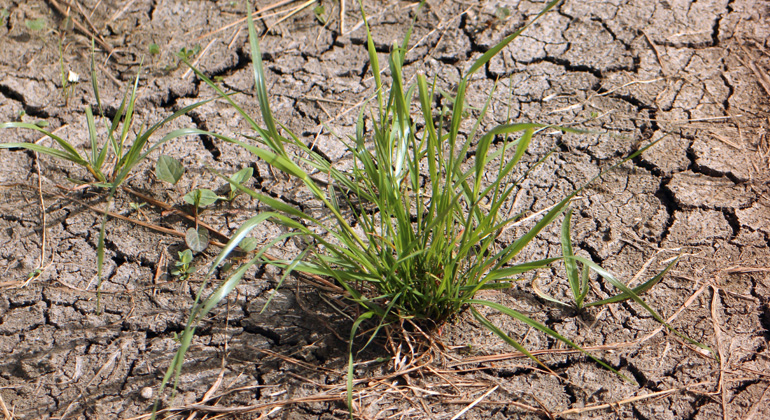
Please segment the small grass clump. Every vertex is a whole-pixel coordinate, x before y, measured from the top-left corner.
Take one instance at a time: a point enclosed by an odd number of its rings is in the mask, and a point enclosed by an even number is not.
[[[353,160],[352,169],[342,170],[311,149],[285,127],[276,122],[271,111],[256,30],[251,19],[247,19],[256,92],[264,128],[203,73],[191,66],[196,75],[228,101],[258,135],[251,142],[193,128],[176,131],[174,135],[207,135],[242,147],[274,168],[302,182],[315,199],[322,203],[327,216],[319,219],[298,208],[231,181],[231,185],[270,208],[245,222],[211,265],[207,279],[253,229],[266,221],[286,226],[288,232],[271,241],[218,286],[212,294],[203,300],[201,286],[175,358],[166,374],[162,386],[178,375],[198,322],[236,287],[250,267],[256,264],[272,264],[285,270],[285,276],[294,271],[333,279],[345,292],[345,297],[363,308],[350,333],[348,400],[352,389],[353,343],[362,321],[376,322],[367,345],[383,326],[406,320],[436,326],[468,309],[476,319],[505,341],[542,365],[528,350],[488,320],[477,308],[485,305],[583,352],[570,339],[517,311],[494,302],[476,298],[478,291],[509,288],[525,274],[564,260],[575,309],[632,299],[651,313],[655,319],[669,327],[639,296],[658,282],[675,262],[645,283],[632,289],[596,264],[572,253],[569,204],[580,189],[560,200],[538,220],[530,230],[502,248],[496,242],[506,227],[523,216],[500,217],[502,207],[519,187],[520,178],[513,175],[534,135],[544,129],[583,133],[579,130],[531,123],[502,124],[477,137],[479,126],[489,104],[489,99],[465,140],[459,134],[469,79],[538,18],[554,7],[559,0],[553,0],[527,25],[502,40],[474,62],[458,86],[448,118],[448,124],[436,123],[433,105],[436,90],[421,73],[414,84],[405,86],[402,69],[411,31],[400,45],[395,45],[388,61],[392,84],[386,91],[372,37],[366,24],[370,65],[375,81],[376,94],[370,99],[371,128],[364,128],[364,110],[359,115],[355,134],[344,143]],[[517,256],[544,229],[565,213],[562,235],[563,256],[533,261],[518,261]],[[267,259],[264,251],[291,236],[300,236],[309,246],[295,258],[282,260]],[[604,278],[619,291],[615,296],[604,300],[586,303],[590,271]],[[506,138],[504,145],[494,152],[490,147],[494,138]],[[311,173],[325,173],[327,181],[318,181]],[[617,373],[612,367],[590,355],[597,363]],[[623,160],[620,164],[642,153],[646,147]],[[412,117],[413,104],[419,109],[419,117]]]

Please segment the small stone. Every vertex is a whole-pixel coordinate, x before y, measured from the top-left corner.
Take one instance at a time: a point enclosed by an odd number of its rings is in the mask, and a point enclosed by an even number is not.
[[[151,399],[153,396],[153,391],[152,387],[143,387],[140,393],[141,397],[147,400]]]

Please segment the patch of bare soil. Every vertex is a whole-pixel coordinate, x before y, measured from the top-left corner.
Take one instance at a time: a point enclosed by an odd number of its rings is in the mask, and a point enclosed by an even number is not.
[[[641,307],[629,302],[579,314],[549,304],[534,293],[529,279],[513,290],[483,295],[526,313],[577,342],[640,384],[633,386],[585,357],[493,312],[487,316],[537,354],[559,377],[544,371],[464,315],[442,330],[442,346],[425,353],[420,340],[388,341],[386,335],[357,357],[355,410],[361,418],[485,418],[770,419],[770,276],[770,201],[767,196],[770,99],[770,2],[751,0],[589,0],[566,0],[490,63],[471,85],[470,105],[481,107],[496,81],[497,89],[483,128],[513,120],[581,126],[603,134],[580,135],[545,133],[536,138],[525,160],[533,164],[558,144],[557,153],[531,173],[505,210],[534,212],[548,207],[618,159],[651,140],[665,138],[642,156],[605,176],[575,200],[574,229],[578,251],[628,281],[643,282],[675,256],[683,256],[675,271],[645,296],[648,303],[681,332],[717,350],[719,362],[664,330]],[[198,274],[183,282],[170,275],[177,252],[185,248],[183,238],[112,217],[108,223],[106,267],[100,314],[96,314],[96,247],[105,197],[99,189],[72,189],[66,178],[86,178],[81,168],[23,151],[1,151],[0,172],[0,416],[13,419],[54,418],[136,418],[149,413],[162,376],[172,358],[201,279]],[[201,47],[193,61],[257,114],[241,2],[170,0],[101,1],[92,0],[5,0],[0,6],[0,121],[44,121],[59,135],[86,146],[85,104],[95,105],[89,82],[76,84],[67,102],[62,96],[58,41],[63,30],[63,66],[87,81],[91,34],[96,35],[101,92],[108,116],[118,108],[124,87],[141,68],[138,120],[151,125],[180,108],[215,94],[175,61],[176,51]],[[199,328],[173,399],[164,395],[162,415],[179,418],[346,418],[344,398],[349,322],[335,307],[345,303],[293,279],[261,310],[282,274],[265,267],[250,273],[234,294]],[[324,125],[341,135],[351,134],[360,104],[373,89],[360,14],[349,4],[342,33],[338,3],[325,0],[322,20],[309,7],[288,15],[303,2],[290,1],[259,19],[272,103],[277,119],[336,162],[349,158]],[[450,91],[473,60],[542,9],[542,1],[469,2],[430,0],[418,15],[405,72],[436,74],[438,86]],[[153,199],[183,209],[182,195],[195,187],[228,190],[203,164],[229,174],[249,165],[256,170],[248,185],[314,212],[315,206],[298,187],[235,147],[205,137],[171,141],[160,152],[178,158],[188,170],[178,186],[170,187],[154,177],[154,158],[138,167],[127,186]],[[414,2],[364,2],[383,61],[393,42],[401,40],[417,8]],[[247,133],[247,127],[225,103],[213,102],[173,122],[167,129],[194,127],[228,134]],[[190,221],[152,204],[131,208],[146,199],[121,189],[111,211],[136,220],[184,233]],[[206,210],[200,219],[227,235],[255,212],[255,204],[241,197]],[[560,255],[557,225],[526,251],[523,259]],[[537,279],[543,293],[565,300],[568,287],[558,266]],[[0,142],[38,141],[39,135],[4,129]],[[263,243],[281,232],[267,226],[254,235]],[[591,296],[602,299],[614,291],[598,282]],[[299,245],[287,242],[273,252],[292,256]],[[213,247],[195,260],[202,268],[218,250]],[[504,245],[519,233],[515,227],[501,240]],[[159,54],[149,55],[150,44],[159,45]]]

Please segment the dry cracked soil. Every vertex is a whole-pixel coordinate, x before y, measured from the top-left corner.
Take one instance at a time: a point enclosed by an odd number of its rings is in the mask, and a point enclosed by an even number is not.
[[[524,358],[464,314],[440,331],[441,346],[422,353],[418,341],[378,341],[357,356],[354,410],[358,418],[503,418],[770,419],[770,200],[767,195],[770,106],[770,1],[756,0],[565,0],[474,76],[468,100],[473,117],[497,84],[482,130],[513,120],[582,127],[593,134],[541,133],[523,159],[532,165],[554,148],[555,153],[529,173],[505,211],[534,213],[550,206],[614,162],[648,142],[661,139],[653,148],[590,185],[573,204],[576,251],[628,281],[641,282],[679,255],[680,263],[644,299],[680,332],[715,349],[719,360],[664,330],[643,308],[629,302],[579,314],[539,298],[529,277],[514,288],[483,295],[525,313],[577,342],[638,383],[631,384],[583,356],[499,314],[487,313],[491,320],[535,351],[556,377]],[[225,193],[228,188],[206,166],[228,174],[249,166],[255,170],[246,185],[311,211],[320,211],[304,190],[236,147],[204,136],[172,140],[136,169],[126,185],[116,196],[107,226],[105,268],[99,314],[96,290],[96,247],[106,194],[98,188],[76,188],[67,178],[88,178],[80,167],[22,150],[0,150],[0,415],[8,419],[78,419],[147,418],[201,282],[200,272],[184,281],[170,274],[189,221],[158,203],[187,211],[181,196],[195,187]],[[96,64],[106,117],[115,113],[125,88],[140,71],[137,124],[152,124],[187,105],[216,95],[174,58],[183,47],[194,52],[193,61],[257,116],[242,2],[222,0],[0,0],[0,121],[46,122],[48,129],[84,148],[88,145],[85,105],[96,105],[88,78],[92,36],[97,36]],[[253,271],[198,329],[175,393],[162,395],[162,418],[343,418],[349,321],[337,297],[290,278],[263,312],[263,306],[282,276],[267,266]],[[278,121],[341,166],[349,158],[337,137],[352,134],[359,109],[373,89],[360,12],[350,0],[340,20],[340,2],[257,1],[258,19],[271,103]],[[381,61],[417,16],[405,70],[407,80],[423,71],[449,94],[474,60],[541,10],[543,1],[429,0],[419,11],[415,2],[364,0]],[[173,121],[163,132],[188,126],[233,135],[250,135],[248,127],[226,103],[216,100]],[[260,208],[244,196],[206,208],[200,219],[228,236]],[[161,153],[177,158],[188,170],[176,187],[155,178],[154,162]],[[558,223],[538,237],[521,258],[560,255]],[[562,300],[568,298],[562,266],[539,274],[538,291]],[[50,143],[34,131],[0,130],[0,141]],[[64,100],[60,61],[65,69],[80,76]],[[596,280],[590,299],[609,297],[613,287]],[[262,243],[282,232],[266,225],[253,234]],[[513,241],[527,226],[515,226],[500,237],[500,245]],[[286,242],[270,252],[291,256],[301,244]],[[202,268],[218,250],[213,246],[194,260]]]

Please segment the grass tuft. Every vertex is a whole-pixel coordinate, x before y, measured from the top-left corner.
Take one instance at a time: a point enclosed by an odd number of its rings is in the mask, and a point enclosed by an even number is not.
[[[271,112],[257,35],[252,20],[247,18],[255,87],[265,129],[227,94],[198,69],[191,67],[198,77],[228,101],[257,134],[253,142],[195,129],[185,129],[176,134],[206,135],[240,146],[276,169],[302,182],[315,199],[321,202],[328,216],[320,220],[300,209],[230,181],[231,185],[272,209],[247,221],[213,262],[207,280],[250,231],[265,222],[281,224],[290,232],[274,240],[204,299],[199,292],[181,342],[181,346],[163,381],[162,388],[179,373],[197,323],[237,285],[248,268],[256,264],[272,264],[285,270],[285,276],[294,271],[331,278],[345,290],[347,298],[362,308],[350,331],[348,383],[348,406],[352,408],[354,341],[363,322],[375,322],[365,348],[385,325],[398,325],[405,320],[437,326],[468,308],[476,319],[509,344],[545,367],[524,347],[484,317],[477,308],[485,305],[585,353],[577,344],[548,327],[508,307],[475,297],[480,290],[509,288],[525,274],[564,260],[575,309],[632,299],[673,331],[639,296],[659,281],[675,262],[646,283],[632,289],[593,262],[574,255],[570,238],[570,202],[582,187],[557,202],[531,229],[503,248],[496,243],[505,228],[522,216],[501,216],[501,208],[518,188],[520,179],[513,175],[534,135],[545,128],[583,134],[582,130],[531,123],[501,124],[480,137],[474,135],[488,107],[482,108],[471,135],[463,141],[458,131],[465,116],[465,95],[471,77],[540,17],[556,6],[559,0],[551,0],[532,21],[497,44],[475,61],[459,84],[452,105],[447,126],[435,123],[433,101],[436,88],[420,73],[414,85],[405,85],[402,68],[411,30],[400,45],[394,45],[388,61],[392,85],[386,89],[380,76],[380,65],[369,28],[366,23],[368,53],[377,91],[370,102],[371,128],[365,128],[363,109],[359,115],[355,134],[344,143],[353,159],[353,168],[343,171],[307,146],[284,126],[282,135]],[[562,244],[563,256],[534,261],[518,261],[517,256],[544,229],[563,215]],[[292,260],[266,260],[261,253],[280,240],[298,234],[310,246]],[[586,303],[591,270],[618,289],[617,295],[601,301]],[[500,150],[490,152],[494,138],[506,139]],[[309,175],[314,172],[326,174],[328,182],[321,183]],[[617,166],[643,153],[652,143],[620,161]],[[587,353],[594,361],[632,382],[604,362]],[[411,114],[415,104],[420,111],[416,118]],[[475,155],[466,157],[475,143]],[[695,345],[708,348],[685,337]]]

